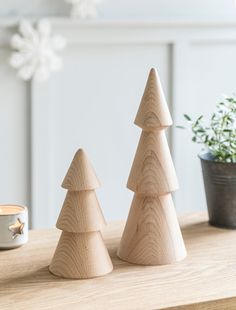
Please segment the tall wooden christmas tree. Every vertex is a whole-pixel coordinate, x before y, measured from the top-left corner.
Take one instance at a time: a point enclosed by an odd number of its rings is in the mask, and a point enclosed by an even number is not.
[[[56,227],[62,231],[61,236],[49,269],[54,274],[66,278],[91,278],[103,275],[112,271],[113,266],[106,248],[103,241],[100,231],[105,225],[105,221],[101,210],[94,190],[101,185],[86,154],[81,148],[75,155],[65,178],[61,186],[68,190],[62,209],[57,222]]]
[[[158,75],[155,69],[151,69],[146,86],[137,115],[135,120],[135,124],[142,128],[142,133],[131,170],[127,185],[128,188],[135,192],[131,207],[118,251],[118,255],[121,259],[132,263],[144,265],[156,265],[169,264],[182,259],[186,256],[186,251],[171,195],[178,187],[178,183],[175,171],[165,135],[165,129],[173,124]]]

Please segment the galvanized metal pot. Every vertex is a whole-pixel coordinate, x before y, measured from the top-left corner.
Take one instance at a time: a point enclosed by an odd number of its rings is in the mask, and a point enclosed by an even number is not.
[[[209,223],[214,226],[227,228],[236,229],[236,163],[225,163],[214,161],[212,157],[209,153],[198,155],[201,161],[207,204],[209,216]]]

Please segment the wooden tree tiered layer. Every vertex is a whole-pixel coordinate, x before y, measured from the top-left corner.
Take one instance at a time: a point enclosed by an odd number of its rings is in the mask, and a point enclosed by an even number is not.
[[[100,183],[84,151],[81,148],[75,155],[67,174],[63,182],[62,187],[69,189],[57,222],[56,227],[62,231],[60,239],[53,258],[49,268],[53,274],[66,278],[91,278],[103,275],[112,271],[113,267],[108,253],[103,241],[100,231],[105,225],[105,221],[95,193],[94,189],[99,187]]]
[[[142,100],[134,123],[143,129],[131,170],[127,185],[128,188],[135,192],[133,200],[118,251],[118,256],[122,259],[131,263],[146,265],[159,265],[172,263],[183,259],[186,255],[185,247],[179,226],[172,198],[170,193],[174,191],[178,188],[178,182],[164,131],[166,127],[171,125],[172,121],[164,95],[158,75],[154,68],[150,72]]]

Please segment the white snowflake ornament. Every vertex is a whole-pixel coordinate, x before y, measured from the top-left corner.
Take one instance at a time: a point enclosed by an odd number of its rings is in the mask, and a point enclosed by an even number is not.
[[[76,17],[82,19],[90,18],[98,16],[97,15],[97,5],[101,3],[103,1],[101,0],[65,0],[66,2],[71,4],[72,5],[71,12],[72,13],[70,13],[72,17]]]
[[[35,29],[29,21],[24,20],[19,23],[19,33],[13,35],[11,39],[11,46],[14,50],[10,58],[10,65],[14,68],[18,70],[18,76],[24,80],[29,80],[32,78],[39,81],[47,80],[49,77],[51,72],[60,70],[62,67],[62,59],[57,54],[57,52],[65,48],[66,40],[61,35],[51,35],[51,26],[48,20],[40,20],[37,24]]]

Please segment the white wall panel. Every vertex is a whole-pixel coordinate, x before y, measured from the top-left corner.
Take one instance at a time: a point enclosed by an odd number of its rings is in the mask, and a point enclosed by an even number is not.
[[[0,139],[2,143],[0,167],[0,198],[1,202],[15,202],[28,204],[33,210],[33,226],[40,227],[53,226],[66,193],[60,185],[76,149],[82,146],[86,149],[103,184],[98,194],[105,215],[108,219],[125,218],[133,195],[125,186],[141,130],[135,126],[133,122],[145,84],[149,68],[154,66],[158,68],[174,120],[176,124],[183,124],[183,112],[196,116],[202,113],[209,115],[222,92],[231,94],[234,90],[236,39],[236,22],[230,22],[157,22],[82,22],[56,18],[51,20],[54,32],[63,34],[68,40],[68,47],[63,55],[65,63],[63,71],[53,75],[48,82],[40,84],[23,82],[16,78],[15,73],[8,65],[9,51],[6,47],[12,30],[9,26],[15,23],[13,19],[0,21],[0,78],[1,85],[0,96],[0,116],[1,124]],[[180,183],[180,190],[175,194],[176,206],[180,213],[203,209],[205,204],[199,161],[197,155],[199,148],[191,143],[190,135],[173,127],[170,141]]]
[[[104,0],[102,4],[99,7],[99,18],[104,19],[150,19],[173,19],[190,20],[194,19],[207,20],[211,19],[216,20],[234,20],[236,16],[235,1],[233,0],[151,0]],[[70,5],[63,0],[35,0],[31,1],[27,0],[9,0],[7,1],[1,1],[0,8],[0,15],[5,17],[8,16],[14,17],[23,16],[67,16],[69,13]]]
[[[207,122],[215,108],[215,104],[222,99],[222,94],[232,95],[236,91],[236,87],[234,75],[236,68],[236,42],[228,43],[212,43],[208,43],[190,44],[181,50],[183,62],[177,69],[182,71],[178,77],[182,81],[175,81],[178,86],[178,101],[175,106],[176,123],[186,125],[183,117],[183,113],[187,113],[195,118],[203,114]],[[175,130],[174,135],[174,151],[177,171],[180,182],[180,189],[176,194],[176,205],[179,212],[190,212],[206,208],[205,197],[201,172],[200,161],[196,156],[202,149],[200,145],[196,145],[191,142],[191,132],[185,132],[181,130]]]
[[[42,119],[37,121],[44,123],[48,119],[50,123],[48,135],[50,136],[49,149],[41,149],[41,153],[48,152],[50,157],[50,167],[41,159],[36,164],[39,170],[44,169],[48,170],[49,188],[45,194],[50,196],[44,198],[45,205],[40,204],[36,201],[34,207],[38,210],[34,219],[34,224],[38,226],[54,224],[66,193],[60,186],[75,152],[79,147],[83,147],[88,153],[102,183],[102,188],[97,193],[107,219],[113,219],[124,218],[129,210],[132,193],[125,187],[141,131],[133,123],[145,85],[150,66],[156,66],[159,70],[163,85],[168,97],[169,77],[170,70],[169,65],[170,51],[168,45],[109,45],[103,44],[101,45],[75,46],[69,47],[65,54],[65,67],[63,71],[51,78],[49,85],[49,96],[47,104],[50,106],[49,115],[41,113]],[[43,220],[39,213],[47,209],[47,218]],[[45,185],[38,183],[38,187]]]
[[[22,203],[28,205],[30,192],[30,162],[29,143],[30,139],[29,116],[29,91],[27,84],[17,79],[13,70],[11,70],[8,64],[9,54],[9,49],[4,47],[0,47],[0,146],[0,203]]]

